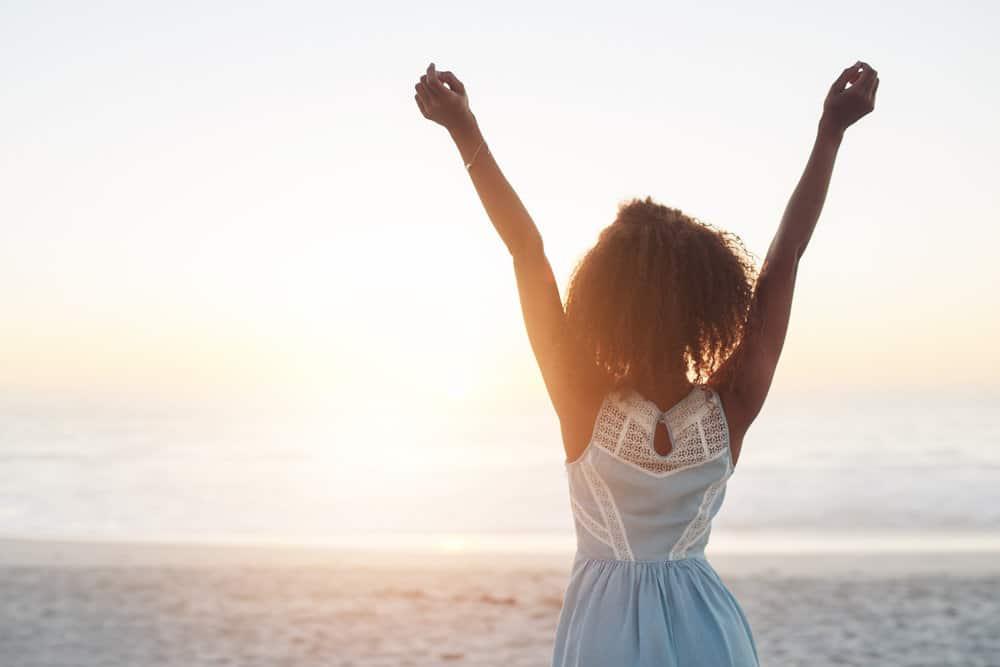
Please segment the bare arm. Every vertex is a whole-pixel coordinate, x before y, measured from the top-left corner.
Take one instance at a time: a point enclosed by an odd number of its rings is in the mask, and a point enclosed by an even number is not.
[[[416,87],[415,101],[425,117],[445,127],[456,145],[487,215],[511,255],[527,334],[551,401],[561,421],[568,457],[573,458],[578,444],[588,437],[594,414],[601,399],[601,379],[567,334],[563,307],[551,266],[545,254],[542,238],[533,220],[498,165],[485,142],[475,117],[469,108],[465,87],[451,72],[436,72],[432,62]]]
[[[789,201],[765,259],[757,284],[748,328],[740,346],[713,381],[726,405],[733,445],[734,457],[738,457],[743,437],[762,407],[769,390],[786,337],[798,264],[808,244],[823,207],[837,154],[846,129],[873,109],[878,82],[877,71],[860,62],[844,70],[829,91],[812,149],[804,171]]]
[[[470,108],[464,84],[451,72],[437,72],[432,62],[417,85],[415,99],[423,115],[448,130],[465,164],[469,164],[468,173],[490,220],[515,260],[527,255],[542,253],[542,239],[532,219],[518,196],[500,169],[486,144],[475,117]]]
[[[496,162],[485,141],[475,117],[470,111],[467,118],[451,127],[448,130],[465,164],[471,163],[468,172],[474,187],[490,220],[515,262],[524,258],[544,254],[542,237],[525,207]]]

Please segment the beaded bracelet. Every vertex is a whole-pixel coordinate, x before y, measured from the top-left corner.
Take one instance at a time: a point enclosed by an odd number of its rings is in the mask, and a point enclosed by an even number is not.
[[[480,144],[477,148],[469,162],[465,164],[466,169],[469,170],[471,166],[474,162],[480,150],[485,144],[485,139],[483,139]]]

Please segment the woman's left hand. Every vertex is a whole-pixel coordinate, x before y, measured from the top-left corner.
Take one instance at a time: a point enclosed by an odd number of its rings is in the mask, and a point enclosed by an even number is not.
[[[414,97],[418,107],[424,117],[452,130],[471,120],[472,116],[465,88],[461,81],[450,71],[437,72],[433,63],[428,66],[426,74],[420,76],[420,82],[415,85],[416,93]]]

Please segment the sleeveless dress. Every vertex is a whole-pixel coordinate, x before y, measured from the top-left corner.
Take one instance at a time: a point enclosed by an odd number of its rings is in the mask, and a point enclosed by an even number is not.
[[[745,614],[704,555],[712,520],[723,502],[727,481],[733,471],[728,427],[719,395],[706,385],[696,384],[687,396],[665,412],[636,392],[610,392],[604,399],[596,419],[591,441],[579,459],[565,463],[578,545],[557,626],[553,659],[553,667],[742,667],[759,665],[755,643]],[[665,457],[652,446],[658,422],[664,421],[673,447]]]

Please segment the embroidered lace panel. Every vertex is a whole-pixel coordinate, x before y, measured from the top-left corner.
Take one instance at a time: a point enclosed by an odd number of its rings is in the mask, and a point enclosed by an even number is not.
[[[586,482],[600,509],[604,519],[604,525],[610,538],[610,543],[616,559],[623,560],[635,560],[625,533],[624,525],[609,488],[591,461],[587,459],[582,462],[582,469]]]
[[[634,391],[630,396],[611,395],[606,399],[598,416],[594,431],[594,443],[624,462],[655,476],[665,476],[677,471],[701,464],[714,458],[728,448],[727,427],[718,397],[714,391],[696,388],[679,403],[661,415],[655,404]],[[661,418],[667,425],[673,448],[665,457],[657,453],[654,447],[655,430]]]
[[[618,441],[626,422],[628,415],[624,409],[608,396],[601,407],[594,430],[593,443],[607,450],[614,452],[618,445]]]
[[[611,538],[606,528],[596,519],[589,514],[584,507],[574,499],[572,499],[572,509],[575,517],[583,527],[597,539],[608,546],[612,546]]]
[[[727,458],[726,471],[720,479],[709,486],[705,492],[696,515],[688,525],[670,552],[669,559],[673,560],[685,558],[688,551],[707,530],[711,521],[711,509],[732,473],[732,467]]]

